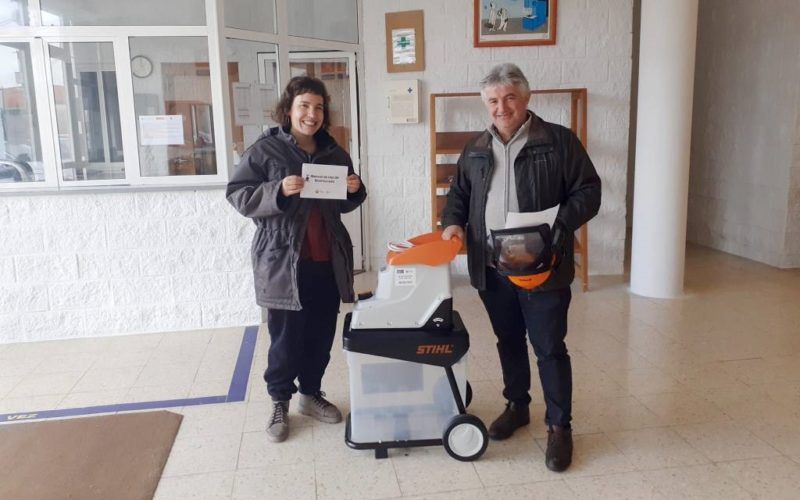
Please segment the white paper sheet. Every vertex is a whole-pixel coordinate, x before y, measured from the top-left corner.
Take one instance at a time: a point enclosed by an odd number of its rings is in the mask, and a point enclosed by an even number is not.
[[[347,193],[347,180],[348,166],[334,165],[314,164],[304,163],[302,166],[302,176],[304,180],[304,186],[300,193],[300,198],[335,199],[346,199]]]
[[[393,64],[397,65],[404,64],[412,64],[416,63],[416,50],[415,30],[412,28],[405,28],[403,29],[393,29],[391,34],[392,38],[392,50]]]
[[[145,115],[139,116],[140,134],[140,141],[142,145],[184,145],[183,126],[183,115]]]
[[[540,225],[545,223],[552,227],[558,212],[560,205],[555,205],[557,206],[538,212],[526,212],[522,213],[516,212],[508,212],[505,225],[506,229]]]

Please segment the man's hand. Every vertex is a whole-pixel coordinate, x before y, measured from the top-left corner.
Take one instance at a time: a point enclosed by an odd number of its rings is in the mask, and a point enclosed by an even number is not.
[[[464,241],[464,231],[462,227],[458,225],[450,225],[443,230],[442,237],[443,240],[449,240],[456,237]]]
[[[293,195],[299,194],[304,185],[304,180],[301,176],[291,175],[286,177],[282,180],[281,185],[282,194],[287,197]]]
[[[353,174],[348,176],[347,181],[347,192],[351,194],[356,193],[359,189],[361,185],[360,179],[358,175]]]

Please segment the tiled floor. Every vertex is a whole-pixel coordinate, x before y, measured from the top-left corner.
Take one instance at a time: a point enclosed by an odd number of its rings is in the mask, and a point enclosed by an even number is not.
[[[375,460],[371,452],[350,450],[343,442],[344,425],[321,424],[291,412],[292,433],[287,443],[269,444],[263,433],[269,405],[260,376],[266,361],[267,334],[260,334],[246,402],[177,408],[185,417],[156,496],[161,499],[199,498],[377,498],[410,497],[467,499],[508,498],[800,498],[800,270],[783,271],[695,246],[688,253],[686,297],[675,300],[657,300],[631,296],[622,277],[593,277],[590,293],[574,292],[568,340],[572,355],[575,381],[575,461],[567,473],[551,473],[543,466],[544,429],[541,395],[534,379],[534,422],[506,442],[492,442],[482,459],[471,463],[456,462],[439,447],[391,451],[389,460]],[[0,413],[225,394],[241,341],[242,328],[0,346]],[[467,369],[474,396],[470,411],[489,423],[502,408],[500,369],[487,319],[474,291],[460,278],[454,291],[456,308],[462,313],[472,337]],[[348,379],[345,359],[338,340],[324,384],[330,400],[348,410]],[[363,289],[371,287],[374,274],[359,277]]]

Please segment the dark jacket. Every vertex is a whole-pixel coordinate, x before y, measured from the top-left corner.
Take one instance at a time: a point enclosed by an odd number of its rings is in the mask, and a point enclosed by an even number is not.
[[[566,228],[565,255],[547,282],[533,291],[553,290],[569,286],[574,278],[574,231],[587,222],[598,212],[601,200],[601,182],[591,161],[576,135],[567,128],[543,121],[533,113],[527,141],[515,159],[514,168],[520,212],[536,212],[560,205],[556,220]],[[486,131],[466,145],[458,161],[457,174],[451,186],[442,216],[442,228],[455,224],[465,228],[469,272],[472,285],[479,290],[486,289],[485,270],[487,266],[485,210],[488,191],[494,168],[494,157],[491,149],[492,135]]]
[[[251,247],[251,255],[255,281],[256,301],[261,307],[291,310],[301,310],[297,280],[298,262],[306,230],[311,200],[300,198],[298,194],[286,198],[281,191],[281,180],[288,175],[301,175],[302,163],[312,163],[348,166],[348,175],[354,173],[351,159],[327,132],[321,130],[316,134],[317,152],[311,156],[299,148],[290,133],[278,127],[274,127],[262,135],[245,153],[227,187],[226,198],[244,217],[252,218],[257,227]],[[363,182],[358,192],[348,195],[346,200],[313,200],[319,204],[331,244],[330,255],[338,288],[343,302],[353,302],[353,252],[351,239],[341,220],[341,215],[357,208],[367,198]]]

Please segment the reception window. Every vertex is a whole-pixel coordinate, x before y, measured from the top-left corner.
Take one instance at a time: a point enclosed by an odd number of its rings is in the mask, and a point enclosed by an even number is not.
[[[334,121],[330,130],[345,148],[356,148],[354,92],[349,89],[358,43],[358,6],[362,0],[115,0],[0,0],[0,193],[94,189],[224,185],[244,152],[274,121],[274,111],[282,88],[294,74],[310,74],[323,78],[335,97],[331,110]],[[352,56],[332,57],[331,50]],[[300,55],[292,47],[308,46]],[[282,57],[289,59],[289,64],[278,64]]]
[[[129,40],[132,59],[134,108],[138,135],[140,172],[142,177],[157,177],[191,175],[216,175],[217,171],[212,98],[207,40],[202,37],[134,37]],[[144,69],[137,70],[138,65],[142,65]]]

